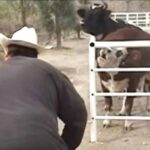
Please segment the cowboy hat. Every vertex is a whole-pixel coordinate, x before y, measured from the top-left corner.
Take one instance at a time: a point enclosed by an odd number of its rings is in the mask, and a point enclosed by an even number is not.
[[[9,38],[4,35],[1,32],[0,35],[0,43],[5,52],[7,51],[7,47],[10,45],[14,44],[16,45],[23,46],[35,49],[39,52],[42,50],[47,49],[37,44],[38,38],[37,39],[37,34],[34,28],[24,27],[22,28],[14,33],[12,36],[12,38]]]

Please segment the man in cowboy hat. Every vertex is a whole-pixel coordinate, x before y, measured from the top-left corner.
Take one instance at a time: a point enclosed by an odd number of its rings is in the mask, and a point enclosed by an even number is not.
[[[5,55],[5,59],[4,63],[0,65],[0,122],[0,150],[72,150],[76,149],[79,145],[82,139],[87,119],[87,114],[84,102],[66,76],[50,65],[46,63],[41,60],[36,59],[37,55],[43,48],[37,44],[37,36],[34,28],[25,27],[13,34],[12,38],[8,38],[2,34],[0,34],[0,42],[1,46],[4,50]],[[57,116],[64,122],[64,128],[61,136],[58,132],[58,127]]]

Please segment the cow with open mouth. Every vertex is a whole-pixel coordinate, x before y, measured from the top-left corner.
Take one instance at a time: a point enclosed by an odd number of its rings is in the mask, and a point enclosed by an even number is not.
[[[86,8],[82,8],[77,11],[78,14],[81,18],[81,26],[85,32],[95,36],[97,41],[99,40],[104,41],[117,41],[140,40],[150,40],[150,35],[141,29],[135,26],[126,23],[122,21],[114,21],[111,17],[111,12],[108,8],[106,3],[104,3],[99,5],[97,4],[93,6],[88,9]],[[150,67],[150,60],[149,62],[150,54],[150,48],[140,48],[113,48],[99,49],[97,55],[96,53],[96,58],[97,66],[102,68],[119,67]],[[141,87],[141,80],[145,80],[145,78],[148,73],[144,72],[99,72],[100,81],[103,92],[120,92],[124,91],[129,92],[136,92],[139,87]],[[127,96],[124,100],[122,108],[120,114],[130,116],[133,104],[134,96]],[[105,110],[107,115],[111,113],[112,107],[112,97],[108,96],[105,96]],[[125,128],[130,129],[132,123],[127,120],[125,122]],[[111,125],[109,120],[104,120],[103,125],[107,127]]]

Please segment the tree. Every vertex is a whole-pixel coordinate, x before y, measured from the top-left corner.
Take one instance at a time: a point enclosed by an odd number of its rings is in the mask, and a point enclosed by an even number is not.
[[[34,9],[32,4],[32,0],[15,0],[11,1],[9,0],[5,0],[5,2],[7,5],[7,9],[6,9],[10,17],[14,19],[12,19],[10,20],[16,22],[14,23],[12,22],[11,26],[13,25],[20,24],[17,26],[21,27],[24,26],[28,26],[28,20],[27,20],[30,15],[31,17],[31,14]],[[32,5],[32,10],[31,8]]]
[[[36,2],[39,9],[39,14],[38,14],[40,17],[40,21],[48,33],[49,39],[50,41],[51,39],[53,34],[54,28],[54,24],[53,17],[50,7],[51,9],[51,6],[50,1],[48,4],[48,0],[37,0]]]
[[[23,0],[20,0],[20,5],[21,11],[22,25],[25,26],[27,25],[27,23],[26,16],[27,18],[26,13],[26,5],[27,1]]]
[[[0,2],[0,13],[1,23],[0,27],[1,31],[2,32],[9,36],[10,34],[11,36],[12,32],[20,22],[20,17],[19,13],[20,15],[19,11],[20,13],[19,4],[19,0],[12,1],[6,0],[4,2],[4,0]]]
[[[80,39],[81,38],[80,34],[81,30],[81,25],[78,23],[77,22],[75,29],[77,34],[77,38]],[[81,5],[85,5],[89,3],[89,0],[78,0],[78,1]]]
[[[57,48],[60,48],[62,45],[61,41],[62,35],[62,31],[66,29],[67,28],[72,28],[70,27],[74,26],[76,20],[75,16],[75,12],[74,1],[72,0],[36,0],[37,3],[39,7],[41,14],[43,24],[49,33],[52,33],[53,29],[54,29],[56,36],[57,44]]]

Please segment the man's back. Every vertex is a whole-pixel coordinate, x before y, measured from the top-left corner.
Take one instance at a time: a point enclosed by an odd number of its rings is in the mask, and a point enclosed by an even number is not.
[[[0,33],[0,46],[3,48],[5,56],[5,62],[0,65],[0,137],[0,150],[69,150],[75,150],[80,144],[82,140],[86,124],[87,118],[87,113],[83,99],[79,95],[72,84],[67,77],[53,67],[47,63],[37,59],[38,53],[46,49],[45,47],[39,45],[37,41],[38,37],[35,29],[31,28],[25,26],[14,33],[11,38],[5,36],[4,34]],[[61,135],[58,134],[58,129],[57,116],[64,122],[64,127]]]
[[[62,83],[63,75],[56,70],[52,67],[45,63],[39,60],[32,58],[26,57],[22,57],[18,56],[12,58],[0,66],[0,121],[1,119],[0,128],[0,149],[6,149],[12,147],[12,150],[26,150],[30,149],[34,150],[66,150],[67,148],[64,142],[58,134],[57,123],[57,116],[61,113],[58,107],[62,107],[58,105],[60,97],[60,88],[62,87]]]

